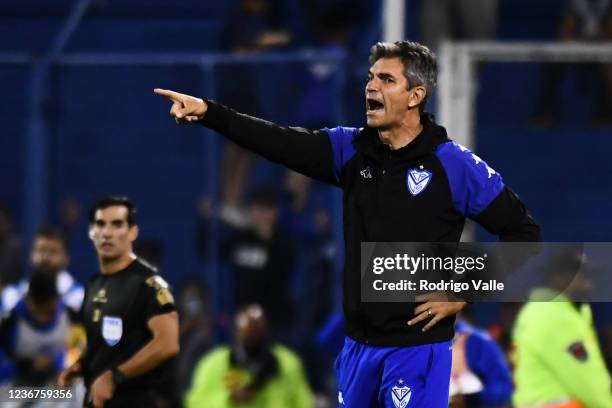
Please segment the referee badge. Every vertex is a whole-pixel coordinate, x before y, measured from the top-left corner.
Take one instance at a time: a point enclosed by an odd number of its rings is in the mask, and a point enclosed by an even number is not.
[[[406,182],[410,193],[415,196],[423,192],[429,184],[432,178],[432,172],[424,169],[423,166],[419,166],[419,169],[415,168],[408,169],[406,176]]]
[[[117,344],[120,340],[122,336],[122,319],[118,317],[104,316],[102,323],[102,336],[107,344],[112,347]]]
[[[411,397],[411,389],[403,384],[403,380],[400,379],[398,382],[398,385],[394,386],[391,390],[392,399],[395,407],[398,408],[406,408]]]
[[[158,303],[163,306],[167,304],[174,304],[174,299],[169,289],[169,285],[162,277],[158,275],[153,276],[148,278],[145,282],[150,286],[156,290],[156,296]]]

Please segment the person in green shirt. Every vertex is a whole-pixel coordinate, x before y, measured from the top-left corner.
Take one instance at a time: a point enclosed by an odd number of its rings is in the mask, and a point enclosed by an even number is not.
[[[547,268],[549,287],[532,290],[529,302],[520,310],[513,333],[515,371],[514,369],[515,391],[512,402],[519,408],[546,407],[554,408],[561,407],[612,408],[612,397],[610,376],[601,353],[592,320],[591,310],[588,304],[575,301],[581,299],[590,285],[586,272],[583,255],[578,251],[566,250],[553,257]]]
[[[287,348],[270,342],[267,320],[261,307],[257,305],[249,305],[237,313],[235,321],[235,343],[232,347],[222,346],[213,350],[199,361],[194,371],[192,384],[185,397],[184,403],[187,408],[232,408],[314,408],[314,398],[308,383],[299,357]]]

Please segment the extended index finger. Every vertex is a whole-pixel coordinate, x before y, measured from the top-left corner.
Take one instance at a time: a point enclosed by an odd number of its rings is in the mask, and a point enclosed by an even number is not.
[[[174,91],[159,88],[155,88],[154,91],[155,94],[166,97],[174,102],[179,102],[181,101],[180,96],[182,95]]]

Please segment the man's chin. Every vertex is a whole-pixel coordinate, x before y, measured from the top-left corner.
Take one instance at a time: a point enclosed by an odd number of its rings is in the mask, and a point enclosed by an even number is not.
[[[374,129],[381,131],[385,130],[388,126],[382,122],[384,121],[373,119],[368,118],[366,122],[368,127]]]
[[[113,261],[117,259],[119,256],[115,253],[116,252],[111,250],[107,251],[101,250],[103,251],[99,251],[99,257],[104,261]]]
[[[381,120],[376,118],[371,117],[367,117],[366,124],[367,122],[368,127],[373,128],[377,128],[381,127]]]

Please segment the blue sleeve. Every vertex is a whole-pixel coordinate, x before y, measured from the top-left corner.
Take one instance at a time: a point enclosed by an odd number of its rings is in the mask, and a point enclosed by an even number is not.
[[[342,170],[345,164],[353,157],[356,152],[352,142],[354,138],[360,130],[356,128],[338,127],[332,129],[326,128],[322,129],[328,134],[332,146],[333,158],[333,170],[337,180],[340,181]]]
[[[17,328],[15,310],[13,310],[9,315],[0,320],[0,349],[4,352],[10,356],[12,356],[15,348],[16,342]]]
[[[319,331],[317,335],[317,343],[319,347],[331,354],[338,354],[342,349],[345,336],[343,328],[343,318],[341,314],[337,313],[330,316],[330,317]]]
[[[458,212],[464,216],[472,218],[480,214],[500,193],[505,187],[501,176],[476,155],[466,148],[454,142],[448,142],[440,145],[436,151],[436,155],[440,161],[447,175],[454,204]]]
[[[12,360],[9,355],[7,355],[4,351],[0,349],[0,384],[9,382],[16,374],[16,365]]]
[[[470,368],[482,381],[484,388],[477,396],[482,406],[495,406],[509,404],[511,400],[513,389],[511,373],[509,366],[501,349],[493,340],[481,333],[475,332],[470,335],[467,341],[466,348],[467,361]]]
[[[66,351],[62,351],[57,353],[53,356],[54,366],[54,371],[55,373],[59,373],[64,369],[65,365],[66,357]]]

